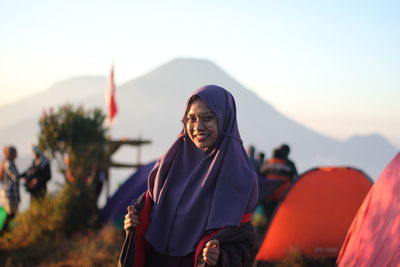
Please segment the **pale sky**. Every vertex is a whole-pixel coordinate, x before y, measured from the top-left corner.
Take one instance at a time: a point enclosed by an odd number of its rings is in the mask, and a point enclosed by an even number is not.
[[[12,103],[23,97],[48,88],[55,82],[82,75],[107,75],[113,60],[116,67],[115,74],[117,85],[137,77],[177,57],[186,57],[207,59],[215,63],[230,75],[285,115],[310,128],[328,136],[343,140],[355,134],[380,133],[399,148],[400,144],[400,15],[400,1],[326,1],[322,0],[308,1],[231,0],[205,1],[146,0],[142,1],[71,0],[67,1],[47,0],[0,0],[0,106]]]

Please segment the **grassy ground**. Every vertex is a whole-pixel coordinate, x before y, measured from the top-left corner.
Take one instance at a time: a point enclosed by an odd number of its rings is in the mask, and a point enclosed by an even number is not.
[[[274,262],[270,263],[264,262],[256,262],[253,267],[334,267],[336,266],[335,261],[335,259],[311,259],[307,257],[299,251],[291,251],[285,259],[279,262]]]
[[[83,187],[68,186],[63,188],[57,194],[48,196],[40,202],[34,202],[28,210],[16,216],[13,229],[0,237],[0,266],[12,267],[38,266],[42,267],[93,266],[107,267],[116,266],[120,250],[123,243],[123,232],[112,226],[100,226],[97,221],[96,210],[92,204],[93,200],[89,191]],[[253,265],[259,267],[335,267],[335,259],[310,259],[306,257],[299,251],[292,251],[284,261],[272,263],[266,263],[260,262]]]
[[[37,244],[20,247],[16,246],[8,246],[3,243],[0,246],[0,266],[41,266],[45,267],[68,266],[116,266],[119,254],[123,241],[123,237],[121,232],[112,226],[108,226],[98,231],[92,231],[79,233],[69,238],[63,238],[58,240],[44,241]]]
[[[54,195],[50,195],[40,202],[33,202],[29,209],[17,215],[13,223],[13,228],[0,237],[0,266],[100,266],[116,266],[120,250],[123,243],[123,232],[111,226],[101,226],[97,221],[97,214],[91,193],[86,188],[79,186],[66,186]]]

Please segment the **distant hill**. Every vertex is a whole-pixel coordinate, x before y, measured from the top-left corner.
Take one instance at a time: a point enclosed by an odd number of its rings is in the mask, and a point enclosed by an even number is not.
[[[63,104],[67,102],[75,103],[76,101],[100,92],[104,87],[105,81],[105,77],[99,76],[94,76],[92,77],[79,77],[59,82],[55,84],[47,90],[43,91],[31,96],[25,98],[17,102],[17,103],[0,107],[1,114],[7,114],[7,116],[2,116],[0,123],[0,129],[4,129],[8,126],[11,126],[24,120],[29,119],[41,113],[44,107],[52,105],[55,106]]]
[[[364,170],[371,178],[375,179],[398,150],[380,135],[356,136],[343,142],[322,135],[284,116],[270,105],[239,83],[210,61],[194,59],[175,59],[142,76],[125,83],[117,88],[118,120],[112,130],[112,137],[141,137],[153,140],[152,144],[142,149],[143,161],[149,161],[159,157],[171,144],[181,128],[181,120],[187,99],[195,89],[207,84],[217,84],[229,90],[235,97],[237,104],[239,129],[245,145],[251,144],[268,155],[274,147],[284,142],[291,146],[291,157],[302,171],[320,165],[349,165]],[[6,119],[2,119],[0,125],[0,145],[14,143],[22,154],[30,154],[29,147],[35,141],[38,130],[37,122],[43,108],[54,107],[65,103],[82,104],[88,107],[104,107],[104,90],[106,82],[104,77],[82,77],[57,83],[49,89],[9,106],[0,108],[1,114],[7,114]],[[125,149],[115,156],[122,161],[129,162],[135,161],[136,154],[133,150]]]

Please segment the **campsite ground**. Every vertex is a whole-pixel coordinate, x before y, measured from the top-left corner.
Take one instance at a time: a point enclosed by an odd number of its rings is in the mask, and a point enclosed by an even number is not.
[[[109,226],[103,228],[77,234],[72,237],[65,236],[58,240],[48,240],[39,245],[35,245],[23,247],[9,247],[5,246],[4,237],[0,238],[0,266],[40,266],[45,267],[68,266],[101,266],[108,267],[115,266],[123,243],[123,235],[118,229]],[[335,259],[310,259],[297,252],[291,254],[283,261],[271,263],[260,262],[254,263],[253,267],[335,267]]]
[[[291,254],[285,259],[279,262],[268,263],[266,262],[258,262],[254,263],[253,267],[335,267],[336,265],[336,259],[312,259],[308,258],[302,254],[297,252]]]
[[[6,245],[4,237],[0,239],[0,266],[40,266],[45,267],[68,266],[101,266],[108,267],[115,266],[118,260],[119,252],[123,242],[123,236],[117,228],[107,227],[97,231],[92,231],[68,237],[65,236],[57,240],[50,240],[44,241],[39,244],[26,246],[12,247]]]

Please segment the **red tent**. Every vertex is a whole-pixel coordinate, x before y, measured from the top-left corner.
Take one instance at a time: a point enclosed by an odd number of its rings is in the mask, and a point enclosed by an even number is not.
[[[269,227],[256,257],[257,261],[278,261],[284,259],[291,249],[299,249],[306,255],[312,258],[322,258],[337,257],[347,231],[358,209],[371,186],[372,182],[365,173],[357,169],[349,167],[322,167],[307,171],[295,182],[278,208]]]
[[[376,181],[363,202],[348,232],[337,262],[339,267],[368,266],[385,267],[400,266],[400,168],[400,152],[390,163]]]

